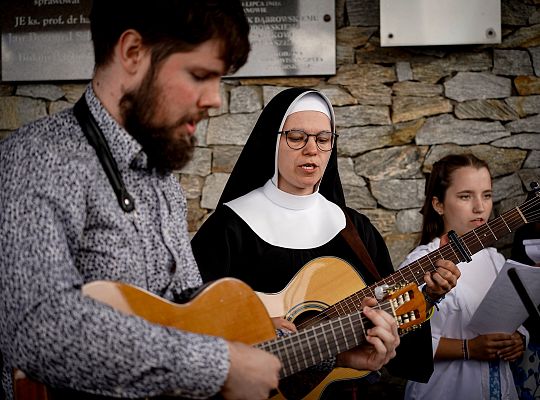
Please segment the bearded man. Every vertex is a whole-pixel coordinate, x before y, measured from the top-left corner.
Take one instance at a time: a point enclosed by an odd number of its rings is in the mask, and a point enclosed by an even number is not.
[[[243,66],[249,52],[249,26],[239,0],[192,0],[116,1],[94,0],[90,18],[95,57],[95,75],[75,107],[24,126],[0,143],[0,270],[0,359],[3,363],[1,398],[13,399],[13,370],[23,371],[28,377],[47,385],[53,398],[139,398],[166,394],[201,399],[220,393],[226,398],[265,398],[277,385],[280,362],[271,354],[242,344],[161,326],[121,313],[82,294],[82,285],[95,280],[120,281],[138,286],[168,300],[178,300],[202,282],[191,251],[186,224],[186,199],[172,171],[183,167],[193,153],[195,125],[207,115],[209,108],[220,106],[220,77]]]

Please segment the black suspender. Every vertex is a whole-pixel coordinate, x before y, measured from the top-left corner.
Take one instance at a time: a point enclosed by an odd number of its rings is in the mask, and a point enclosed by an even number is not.
[[[74,113],[88,141],[95,150],[101,164],[117,197],[120,207],[126,212],[132,212],[135,208],[134,200],[129,194],[124,184],[116,163],[110,151],[109,147],[105,138],[89,109],[87,104],[84,94],[77,102],[74,107]]]

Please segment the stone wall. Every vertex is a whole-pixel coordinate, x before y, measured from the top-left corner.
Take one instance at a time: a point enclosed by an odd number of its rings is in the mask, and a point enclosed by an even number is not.
[[[494,176],[495,215],[521,204],[525,198],[525,191],[531,181],[540,181],[540,0],[502,0],[503,41],[498,45],[443,46],[380,48],[378,29],[378,0],[336,0],[337,52],[338,71],[335,76],[261,79],[224,79],[222,85],[223,106],[213,111],[210,119],[199,124],[196,134],[199,140],[192,162],[178,174],[189,199],[189,229],[193,234],[214,208],[237,158],[262,108],[277,93],[287,87],[300,86],[316,87],[327,95],[335,107],[339,137],[339,165],[348,204],[368,216],[384,236],[396,265],[415,246],[421,222],[419,209],[423,201],[425,176],[434,161],[451,152],[471,152],[489,162]],[[84,91],[84,83],[47,83],[40,84],[0,84],[0,138],[23,124],[71,105]],[[513,236],[509,235],[496,243],[506,253]]]

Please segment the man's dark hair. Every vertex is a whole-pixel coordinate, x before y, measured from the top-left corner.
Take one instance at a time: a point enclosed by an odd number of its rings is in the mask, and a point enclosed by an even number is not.
[[[221,41],[221,58],[224,62],[228,73],[233,73],[245,64],[250,48],[248,37],[250,28],[240,2],[236,0],[94,0],[90,15],[92,36],[96,66],[106,65],[111,59],[114,47],[123,32],[129,29],[134,29],[142,36],[144,45],[152,49],[152,60],[156,65],[171,54],[178,52],[187,52],[209,39],[217,39]]]

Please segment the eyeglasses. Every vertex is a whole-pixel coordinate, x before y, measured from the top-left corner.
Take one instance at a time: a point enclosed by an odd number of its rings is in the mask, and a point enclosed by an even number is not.
[[[278,132],[278,134],[285,135],[286,141],[288,146],[292,149],[297,150],[301,149],[305,147],[308,141],[310,136],[315,137],[315,141],[317,146],[319,150],[324,151],[328,151],[332,150],[336,139],[339,135],[333,132],[327,131],[322,131],[316,134],[309,134],[302,130],[294,129],[295,130],[290,130]]]

